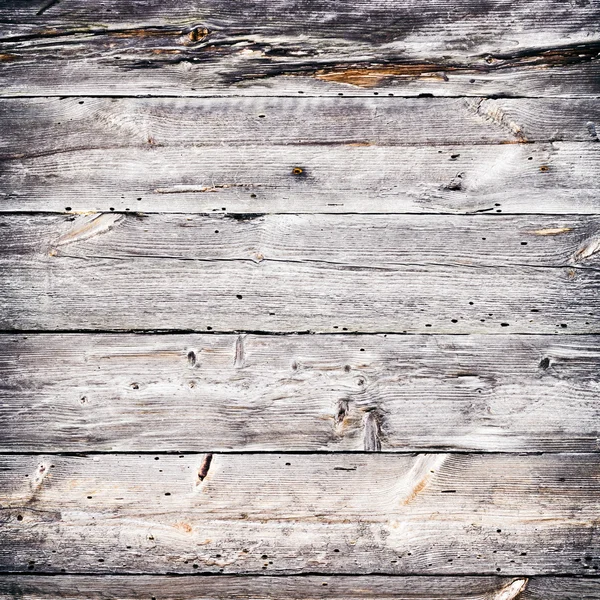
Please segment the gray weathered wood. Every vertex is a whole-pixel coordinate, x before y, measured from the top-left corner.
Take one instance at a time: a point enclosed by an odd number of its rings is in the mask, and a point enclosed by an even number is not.
[[[252,573],[320,573],[459,574],[587,574],[597,569],[600,539],[597,528],[600,463],[599,454],[501,455],[424,454],[415,456],[382,454],[310,455],[263,455],[103,455],[88,457],[40,456],[0,456],[0,494],[3,542],[0,548],[0,571],[116,573],[190,573],[199,572]]]
[[[128,260],[144,258],[210,261],[229,261],[317,263],[386,269],[404,265],[424,264],[435,265],[567,267],[600,268],[600,216],[518,216],[497,214],[503,210],[493,205],[490,215],[340,215],[334,214],[266,215],[201,215],[189,214],[147,215],[116,213],[76,215],[0,215],[6,253],[39,259],[43,257],[91,259],[98,258]]]
[[[259,156],[262,146],[321,145],[435,146],[439,149],[445,146],[473,144],[598,141],[592,125],[600,123],[600,107],[595,99],[425,98],[57,98],[0,100],[0,157],[5,158],[22,158],[83,149],[122,148],[154,149],[174,146],[184,155],[188,147],[223,146],[246,147],[251,146]]]
[[[554,142],[541,144],[484,145],[427,147],[335,146],[272,146],[260,148],[194,147],[141,147],[85,149],[0,159],[0,211],[107,211],[111,208],[121,211],[209,213],[213,212],[254,213],[404,213],[477,213],[481,212],[591,214],[600,212],[600,190],[598,142],[580,143]]]
[[[236,94],[361,93],[440,94],[598,95],[599,8],[597,0],[567,3],[549,0],[485,2],[465,0],[450,5],[438,0],[423,5],[415,0],[364,0],[348,3],[314,0],[308,2],[204,0],[200,2],[154,0],[147,2],[99,0],[93,3],[81,0],[19,2],[15,0],[3,2],[0,12],[0,88],[3,94],[63,95],[68,94]]]
[[[583,217],[513,217],[499,222],[500,215],[472,217],[302,216],[281,215],[245,220],[179,215],[142,217],[109,213],[89,216],[5,216],[2,221],[5,251],[0,258],[0,279],[4,292],[0,302],[0,328],[7,330],[127,330],[260,331],[482,333],[595,333],[600,325],[599,302],[598,235],[594,219]]]
[[[123,210],[155,212],[281,212],[462,212],[598,213],[599,167],[596,126],[600,129],[598,103],[590,100],[372,99],[65,99],[41,98],[0,102],[0,210]]]
[[[60,598],[75,600],[84,598],[92,600],[136,600],[141,597],[162,600],[212,600],[224,598],[235,600],[301,600],[310,599],[369,600],[517,600],[597,600],[600,596],[600,579],[593,578],[580,579],[553,577],[530,578],[520,577],[480,577],[340,576],[277,577],[263,576],[231,577],[226,575],[211,577],[184,576],[176,578],[161,576],[56,576],[9,575],[0,577],[0,599],[25,598],[29,600],[42,600]]]
[[[361,336],[109,335],[0,335],[0,363],[4,382],[0,390],[0,450],[5,452],[42,451],[48,452],[125,451],[198,451],[433,450],[522,451],[593,451],[598,450],[600,338],[590,336]]]

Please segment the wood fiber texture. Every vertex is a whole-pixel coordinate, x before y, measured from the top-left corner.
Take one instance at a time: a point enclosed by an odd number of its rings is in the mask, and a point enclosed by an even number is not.
[[[4,457],[0,467],[5,542],[0,552],[2,570],[26,571],[30,565],[42,571],[161,573],[287,573],[312,572],[350,574],[476,573],[483,574],[588,574],[599,569],[600,540],[597,528],[597,497],[600,492],[600,471],[596,454],[489,455],[429,454],[323,454],[319,456],[271,453],[267,454],[154,455],[103,455],[86,457],[36,456]]]
[[[600,0],[428,0],[6,0],[0,4],[0,600],[369,600],[600,600],[600,61]]]
[[[287,1],[167,0],[135,1],[98,0],[91,5],[85,0],[4,1],[0,13],[1,86],[4,95],[207,95],[358,94],[362,93],[460,95],[502,94],[528,96],[598,96],[599,9],[598,0],[533,0],[529,2],[474,0],[420,2],[416,0],[360,0],[352,2],[329,0]]]
[[[406,336],[384,335],[367,336],[145,335],[68,335],[0,335],[0,363],[6,378],[0,392],[0,427],[6,431],[0,447],[4,452],[33,451],[59,452],[112,451],[339,451],[381,450],[386,451],[573,451],[596,452],[598,445],[597,373],[600,367],[600,352],[596,336]]]
[[[600,113],[596,99],[420,98],[299,98],[121,99],[85,98],[0,99],[0,164],[0,211],[96,211],[280,213],[487,213],[597,213]]]

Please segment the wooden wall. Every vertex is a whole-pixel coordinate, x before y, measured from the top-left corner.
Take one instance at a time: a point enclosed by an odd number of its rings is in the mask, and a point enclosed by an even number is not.
[[[600,19],[600,0],[429,0],[5,0],[0,6],[0,599],[252,600],[600,600]]]

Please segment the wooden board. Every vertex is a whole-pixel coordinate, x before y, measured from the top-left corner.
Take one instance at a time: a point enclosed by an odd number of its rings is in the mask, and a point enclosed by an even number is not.
[[[528,3],[464,0],[451,6],[439,0],[422,5],[414,0],[361,0],[350,4],[320,0],[302,2],[205,0],[201,2],[153,0],[149,2],[99,0],[91,4],[83,0],[36,0],[24,3],[14,0],[3,3],[0,12],[1,59],[0,86],[4,95],[135,94],[175,95],[374,93],[457,95],[503,94],[518,95],[597,95],[600,36],[597,24],[599,10],[597,0],[565,3],[552,0],[534,0]]]
[[[85,216],[4,216],[5,253],[0,258],[0,280],[5,291],[0,303],[0,328],[7,330],[135,330],[312,332],[507,333],[595,333],[599,331],[598,236],[596,220],[583,218],[511,218],[497,226],[499,215],[472,220],[462,217],[431,217],[279,216],[246,220],[185,216],[142,217],[110,214]],[[487,248],[500,248],[497,262]],[[415,223],[414,234],[406,234],[407,224]]]
[[[1,452],[171,451],[358,451],[471,450],[487,452],[542,451],[597,451],[599,416],[597,374],[600,369],[600,338],[594,336],[383,336],[87,335],[48,335],[0,335],[0,364],[4,380],[0,392]]]
[[[0,598],[181,599],[600,600],[600,409],[600,178],[600,0],[457,0],[258,0],[7,0],[0,4]]]
[[[596,125],[600,129],[598,102],[587,100],[433,99],[88,99],[40,99],[0,101],[0,211],[75,211],[104,210],[158,212],[352,212],[365,213],[438,212],[597,213],[600,165]]]
[[[600,595],[600,580],[551,577],[535,578],[503,577],[415,577],[339,576],[239,577],[224,576],[206,577],[183,576],[179,577],[151,576],[126,577],[122,576],[43,576],[20,575],[0,577],[0,599],[5,600],[22,597],[31,600],[63,598],[75,600],[82,598],[109,600],[132,600],[142,597],[160,600],[213,600],[218,597],[245,600],[293,600],[317,599],[364,600],[369,599],[396,600],[517,600],[596,600]]]
[[[415,456],[382,454],[310,455],[304,454],[123,455],[85,456],[0,456],[0,502],[3,507],[3,544],[0,548],[0,570],[9,571],[112,573],[319,573],[472,574],[580,574],[593,573],[599,567],[598,498],[600,491],[600,459],[598,454],[503,455],[424,454]]]
[[[0,129],[3,133],[0,148],[2,158],[26,158],[85,149],[151,148],[176,147],[184,157],[187,147],[229,147],[234,157],[238,147],[253,147],[258,157],[264,146],[329,146],[333,145],[422,146],[444,147],[458,145],[551,142],[596,142],[598,133],[594,128],[600,120],[600,107],[595,99],[441,98],[85,98],[45,98],[0,100]]]
[[[241,147],[234,151],[219,146],[178,148],[174,146],[82,149],[38,155],[33,150],[25,156],[0,159],[0,211],[111,211],[157,213],[482,213],[593,214],[598,212],[600,191],[598,141],[584,142],[558,142],[530,144],[429,146],[414,147],[341,144],[337,146],[293,145],[289,146]]]

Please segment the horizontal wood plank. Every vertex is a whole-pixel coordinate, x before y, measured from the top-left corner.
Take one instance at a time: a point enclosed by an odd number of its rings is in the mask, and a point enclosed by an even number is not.
[[[13,215],[2,218],[5,250],[0,259],[0,277],[5,292],[0,302],[0,327],[5,330],[146,330],[303,332],[522,333],[597,333],[600,327],[597,219],[586,217],[528,217],[394,216],[259,216],[250,220],[179,215],[146,217],[110,213],[67,217]]]
[[[25,158],[84,149],[149,148],[176,147],[180,152],[190,147],[217,146],[251,146],[258,155],[262,146],[320,145],[435,146],[470,144],[498,144],[548,142],[598,141],[592,125],[600,121],[600,108],[594,99],[426,98],[33,98],[0,100],[0,158]]]
[[[85,0],[21,2],[14,0],[3,3],[0,12],[0,88],[5,95],[128,94],[204,95],[217,94],[380,93],[455,95],[507,94],[528,95],[598,95],[598,1],[567,3],[551,0],[533,0],[527,5],[513,1],[487,2],[464,0],[449,7],[441,0],[430,1],[425,8],[414,0],[362,0],[348,4],[319,0],[288,3],[277,0],[232,3],[221,0],[147,2],[100,0],[91,4]]]
[[[303,573],[471,574],[588,574],[598,569],[597,497],[600,492],[600,460],[598,454],[508,455],[425,454],[416,456],[383,454],[309,455],[102,455],[89,457],[57,456],[1,456],[0,461],[0,501],[3,508],[3,543],[0,547],[0,571],[116,573]]]
[[[0,391],[0,451],[7,452],[164,451],[356,451],[473,450],[486,452],[557,451],[592,452],[598,449],[600,410],[597,400],[600,365],[600,338],[593,336],[358,336],[112,335],[0,335],[0,367],[4,378]]]
[[[152,212],[385,212],[438,212],[597,213],[599,187],[596,124],[600,127],[600,115],[596,101],[481,99],[187,99],[40,99],[0,101],[0,211],[126,210]]]
[[[214,600],[218,598],[241,600],[301,600],[310,599],[369,600],[517,600],[597,600],[600,596],[600,580],[593,578],[580,579],[553,577],[532,578],[516,577],[505,577],[363,576],[297,576],[279,577],[261,576],[233,577],[225,575],[216,577],[114,576],[68,576],[0,575],[0,599],[25,598],[29,600],[43,600],[61,598],[72,600],[86,599],[95,600],[136,600],[141,597],[159,600]]]
[[[295,263],[317,263],[386,269],[402,265],[426,264],[431,265],[566,267],[600,268],[600,216],[542,216],[501,215],[502,210],[495,206],[491,215],[371,215],[303,214],[299,215],[237,214],[198,215],[194,214],[149,215],[120,213],[59,215],[5,215],[0,217],[6,255],[34,258],[111,259],[125,261],[140,259],[172,259],[206,261],[236,261]]]

